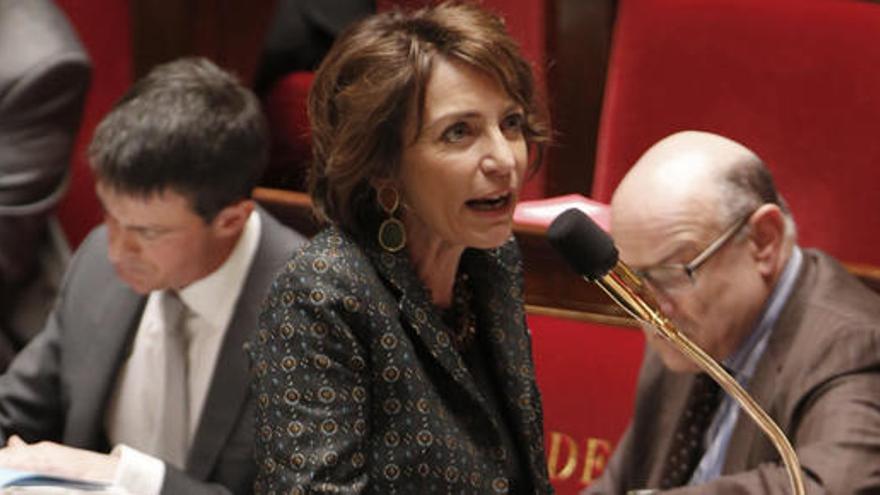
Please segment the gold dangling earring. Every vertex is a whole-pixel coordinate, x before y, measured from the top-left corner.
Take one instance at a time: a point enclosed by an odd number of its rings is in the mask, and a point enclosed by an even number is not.
[[[377,191],[377,201],[382,209],[388,216],[380,225],[378,232],[378,241],[381,247],[388,252],[393,253],[400,251],[406,244],[406,233],[404,223],[394,216],[400,205],[400,198],[397,189],[392,186],[381,186]]]

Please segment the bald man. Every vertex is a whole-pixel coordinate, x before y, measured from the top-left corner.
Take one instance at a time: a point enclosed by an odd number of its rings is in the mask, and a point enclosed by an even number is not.
[[[622,260],[637,270],[654,292],[662,310],[683,332],[729,370],[779,425],[798,452],[808,493],[880,493],[880,299],[826,254],[797,246],[794,222],[761,159],[740,144],[715,134],[687,131],[668,136],[649,149],[622,180],[611,201],[611,230]],[[699,368],[647,328],[648,348],[639,377],[634,416],[601,477],[584,494],[622,494],[642,487],[677,494],[790,494],[790,483],[775,448],[745,413],[721,392],[714,401],[711,380],[699,377]]]

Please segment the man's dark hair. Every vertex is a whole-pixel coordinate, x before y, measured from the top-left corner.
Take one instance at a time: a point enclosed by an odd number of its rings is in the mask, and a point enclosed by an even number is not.
[[[268,152],[267,127],[256,97],[229,74],[204,58],[186,58],[158,66],[129,90],[97,127],[88,151],[90,164],[99,182],[123,194],[146,197],[169,190],[188,197],[195,212],[209,223],[222,208],[249,196],[265,168]]]
[[[728,215],[723,221],[729,223],[755,210],[763,204],[776,204],[786,216],[790,214],[787,204],[777,190],[772,176],[766,165],[756,154],[748,158],[740,160],[734,163],[725,174],[722,186],[726,196]]]

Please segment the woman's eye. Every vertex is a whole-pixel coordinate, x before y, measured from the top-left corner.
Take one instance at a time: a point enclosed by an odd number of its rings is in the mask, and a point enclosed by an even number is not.
[[[449,143],[454,143],[459,142],[470,135],[470,128],[465,122],[460,122],[452,125],[445,130],[442,135],[442,140]]]
[[[524,118],[523,114],[519,113],[514,113],[507,116],[503,119],[501,124],[502,130],[506,133],[514,133],[518,134],[522,132],[523,127],[524,123]]]

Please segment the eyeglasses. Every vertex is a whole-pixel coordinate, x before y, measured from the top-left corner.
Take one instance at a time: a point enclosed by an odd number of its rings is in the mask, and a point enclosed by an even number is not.
[[[647,281],[656,288],[663,291],[674,291],[693,285],[696,271],[703,265],[741,230],[747,223],[753,212],[751,212],[738,220],[729,227],[692,260],[685,264],[678,263],[674,264],[665,264],[634,271],[638,276]]]

